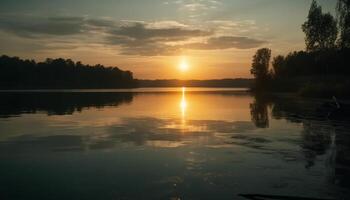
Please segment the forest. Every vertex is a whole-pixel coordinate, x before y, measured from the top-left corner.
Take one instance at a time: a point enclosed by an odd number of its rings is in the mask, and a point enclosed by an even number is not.
[[[267,48],[258,49],[253,58],[251,70],[251,74],[256,78],[252,90],[257,91],[282,92],[295,92],[303,96],[318,97],[330,97],[335,96],[344,97],[350,97],[350,79],[349,81],[350,70],[350,0],[338,0],[336,11],[336,18],[329,13],[324,13],[321,6],[314,0],[313,0],[309,12],[307,19],[300,27],[305,34],[305,50],[291,52],[286,55],[277,55],[271,60],[272,50]]]
[[[48,58],[43,62],[36,62],[33,60],[24,60],[17,57],[10,57],[4,55],[0,57],[0,89],[86,89],[109,88],[131,88],[137,86],[137,82],[133,77],[132,71],[123,71],[116,67],[106,67],[102,65],[94,65],[94,66],[82,64],[81,62],[73,62],[72,60],[63,58],[53,59]]]

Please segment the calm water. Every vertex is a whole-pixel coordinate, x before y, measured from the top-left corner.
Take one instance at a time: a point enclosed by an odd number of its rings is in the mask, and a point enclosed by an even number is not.
[[[160,89],[108,91],[52,91],[6,92],[0,93],[0,199],[97,199],[102,200],[123,199],[245,199],[238,194],[257,194],[299,196],[322,198],[344,199],[350,195],[350,137],[349,133],[350,125],[348,121],[328,120],[323,112],[316,112],[323,102],[287,97],[269,98],[252,96],[242,90],[216,89],[179,89]]]

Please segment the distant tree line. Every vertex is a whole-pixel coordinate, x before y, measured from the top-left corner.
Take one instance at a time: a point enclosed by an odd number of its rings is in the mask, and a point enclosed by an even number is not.
[[[324,13],[321,6],[314,0],[313,0],[309,12],[306,22],[302,24],[301,28],[305,35],[305,42],[306,46],[305,51],[299,51],[291,52],[286,55],[278,55],[273,58],[271,63],[271,50],[267,48],[258,49],[253,58],[251,73],[255,78],[255,83],[253,89],[257,91],[262,90],[268,90],[281,92],[286,91],[300,92],[302,95],[319,96],[346,96],[350,97],[350,82],[349,78],[350,72],[350,0],[338,0],[336,8],[337,18],[333,17],[330,13]],[[273,65],[270,69],[270,63]]]
[[[73,62],[72,60],[60,58],[56,59],[47,59],[43,62],[36,62],[33,60],[24,60],[17,57],[10,57],[4,55],[0,57],[0,89],[72,89],[95,88],[127,88],[136,87],[137,81],[133,78],[133,74],[129,71],[125,71],[121,70],[116,67],[106,67],[99,64],[91,66],[83,64],[80,62]]]
[[[138,80],[138,86],[141,87],[230,87],[243,88],[247,88],[251,87],[252,83],[252,79],[236,78],[238,79],[223,79],[201,80],[186,80],[168,79],[146,80]]]

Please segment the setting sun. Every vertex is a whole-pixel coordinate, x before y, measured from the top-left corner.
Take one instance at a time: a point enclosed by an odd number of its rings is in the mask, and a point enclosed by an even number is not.
[[[179,65],[179,69],[183,72],[188,71],[189,67],[187,60],[184,58],[183,57]]]

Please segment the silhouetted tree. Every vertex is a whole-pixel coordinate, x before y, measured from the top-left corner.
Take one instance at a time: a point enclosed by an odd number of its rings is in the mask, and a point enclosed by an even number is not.
[[[336,20],[330,13],[322,13],[322,8],[313,0],[311,6],[308,16],[307,21],[302,25],[302,29],[305,34],[306,51],[297,51],[291,52],[284,56],[280,55],[275,57],[272,62],[272,71],[268,67],[271,51],[268,49],[259,49],[254,56],[251,71],[255,78],[255,84],[252,89],[256,91],[295,92],[303,96],[326,97],[337,96],[341,98],[345,98],[350,97],[350,90],[349,92],[350,82],[348,77],[350,74],[350,33],[350,0],[338,0],[337,11],[339,20],[340,34],[339,43],[341,48],[337,48],[336,43],[338,32]]]
[[[256,82],[257,85],[255,86],[259,86],[260,84],[264,84],[269,78],[269,66],[271,55],[271,50],[267,48],[261,48],[263,49],[258,49],[256,53],[253,57],[253,60],[251,68],[251,74],[254,75]]]
[[[330,13],[323,14],[321,6],[318,5],[315,0],[313,0],[310,8],[307,21],[302,25],[302,29],[306,36],[305,38],[306,48],[307,51],[314,51],[323,50],[329,48],[335,48],[335,42],[337,38],[337,33],[338,33],[336,20],[334,18]]]
[[[272,63],[274,76],[277,77],[278,77],[282,76],[285,60],[284,56],[280,55],[279,55],[275,57],[274,56]]]
[[[339,41],[339,45],[343,48],[350,48],[350,0],[338,0],[336,11],[337,11],[337,14],[339,26],[340,36]]]
[[[116,67],[105,67],[102,65],[94,65],[96,66],[85,65],[80,62],[75,63],[69,59],[66,60],[61,58],[53,59],[48,58],[43,62],[36,62],[32,60],[22,60],[17,57],[0,56],[0,88],[3,89],[66,89],[95,88],[128,88],[136,86],[136,81],[130,71],[123,71]]]

